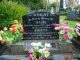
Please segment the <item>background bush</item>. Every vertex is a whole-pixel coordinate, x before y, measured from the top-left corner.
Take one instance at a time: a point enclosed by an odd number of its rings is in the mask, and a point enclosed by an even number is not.
[[[18,2],[6,1],[1,1],[0,4],[0,29],[6,26],[7,27],[11,26],[9,25],[12,24],[13,20],[18,19],[16,20],[21,20],[23,15],[27,14],[29,10],[29,9],[22,4],[16,3]]]

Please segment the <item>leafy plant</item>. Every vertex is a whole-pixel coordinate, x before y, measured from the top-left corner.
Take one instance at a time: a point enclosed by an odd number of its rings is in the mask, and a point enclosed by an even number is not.
[[[0,2],[0,27],[1,29],[6,26],[7,27],[9,27],[12,23],[13,20],[18,19],[16,20],[21,20],[23,15],[27,14],[29,10],[29,9],[22,4],[16,3],[18,2],[7,1],[4,1]]]

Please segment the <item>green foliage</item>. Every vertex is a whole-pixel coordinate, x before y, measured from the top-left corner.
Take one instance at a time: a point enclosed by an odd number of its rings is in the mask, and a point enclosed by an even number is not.
[[[7,0],[10,1],[14,1],[19,3],[23,3],[23,4],[28,6],[28,7],[32,9],[37,9],[35,10],[44,8],[43,0]]]
[[[0,28],[2,28],[6,26],[7,27],[11,26],[9,25],[13,23],[12,22],[14,19],[21,20],[23,15],[27,14],[29,10],[28,8],[23,5],[16,2],[8,1],[4,1],[0,2]]]
[[[55,2],[50,5],[50,6],[56,8],[56,2]]]

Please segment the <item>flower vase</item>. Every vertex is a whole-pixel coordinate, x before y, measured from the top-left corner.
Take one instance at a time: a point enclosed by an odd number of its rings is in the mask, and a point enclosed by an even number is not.
[[[7,48],[6,44],[5,43],[1,43],[0,41],[0,55],[4,54],[3,53]]]
[[[60,52],[72,52],[72,43],[66,43],[68,42],[65,43],[61,42],[57,42],[59,43],[59,48]]]

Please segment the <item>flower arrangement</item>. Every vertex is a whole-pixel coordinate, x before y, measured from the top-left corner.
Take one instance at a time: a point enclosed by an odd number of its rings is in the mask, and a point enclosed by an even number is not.
[[[18,20],[14,20],[14,22],[13,23],[9,29],[9,30],[13,37],[15,41],[16,43],[16,41],[21,40],[23,33],[24,33],[23,28],[23,24],[19,23]],[[19,39],[19,38],[20,38],[21,39]]]
[[[32,60],[30,59],[35,60],[45,60],[45,58],[46,58],[50,55],[49,50],[51,46],[50,43],[43,43],[39,42],[35,43],[37,42],[33,42],[31,43],[32,49],[29,50],[29,52],[33,53],[29,55],[29,60]]]
[[[1,30],[0,31],[0,45],[5,44],[9,46],[16,40],[18,40],[20,38],[21,40],[23,32],[23,30],[22,32],[23,28],[22,24],[17,21],[19,20],[14,20],[13,23],[10,28],[5,27]]]
[[[70,42],[68,43],[72,42],[70,41],[73,37],[73,35],[69,32],[73,29],[69,27],[69,23],[67,22],[63,22],[65,23],[57,24],[53,24],[55,30],[59,30],[59,34],[60,38],[59,36],[60,40],[59,38],[60,42]]]
[[[77,23],[75,26],[75,35],[76,33],[75,37],[79,42],[80,40],[80,23]]]

